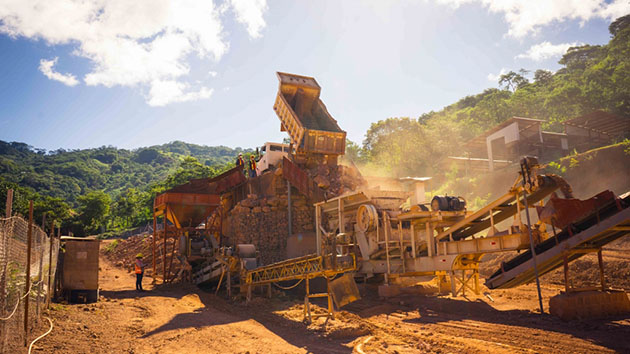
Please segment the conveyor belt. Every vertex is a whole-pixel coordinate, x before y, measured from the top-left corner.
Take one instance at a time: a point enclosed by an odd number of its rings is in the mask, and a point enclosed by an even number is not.
[[[545,274],[563,265],[565,254],[569,262],[583,256],[587,250],[598,249],[611,242],[630,233],[630,195],[623,199],[618,199],[606,205],[580,221],[575,223],[556,235],[539,244],[535,248],[537,264],[539,275]],[[485,281],[489,289],[510,288],[527,283],[535,279],[531,251],[526,251],[502,265],[503,266]]]
[[[454,232],[452,235],[453,240],[457,240],[464,239],[488,228],[491,226],[491,221],[489,216],[486,214],[475,220],[471,220],[468,226]],[[560,187],[553,179],[547,176],[540,176],[543,182],[540,188],[533,193],[528,195],[527,198],[529,205],[533,205],[552,193]],[[505,202],[496,208],[498,212],[493,215],[493,220],[495,224],[507,219],[513,216],[517,213],[516,198],[510,200]],[[522,196],[518,199],[521,200]]]

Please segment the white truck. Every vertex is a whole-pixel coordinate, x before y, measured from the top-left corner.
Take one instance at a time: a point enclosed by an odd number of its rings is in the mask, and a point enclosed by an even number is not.
[[[256,165],[257,175],[261,175],[265,171],[273,168],[278,166],[282,160],[283,157],[288,157],[290,146],[287,144],[276,143],[270,142],[266,142],[260,149],[261,156],[259,160]]]

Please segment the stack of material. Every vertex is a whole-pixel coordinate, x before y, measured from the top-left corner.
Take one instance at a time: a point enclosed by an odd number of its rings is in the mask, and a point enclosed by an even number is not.
[[[134,271],[135,258],[138,253],[143,253],[143,261],[147,266],[145,269],[145,275],[152,276],[152,235],[148,234],[138,234],[125,239],[118,239],[102,245],[101,250],[109,260],[117,266],[126,269],[129,273]],[[156,257],[156,267],[158,275],[160,278],[162,273],[163,253],[161,241],[157,248]],[[180,268],[180,261],[174,256],[172,267],[170,272],[171,276],[178,273]],[[167,261],[170,262],[170,255],[173,249],[173,239],[169,238],[166,245],[167,255]],[[167,263],[167,270],[170,265]]]
[[[289,236],[288,219],[288,206],[287,183],[282,174],[282,169],[278,169],[258,177],[251,190],[259,194],[249,194],[247,198],[235,205],[228,213],[224,231],[226,235],[224,245],[234,246],[238,244],[254,244],[259,252],[261,264],[268,264],[285,259],[287,240]],[[327,165],[323,164],[305,171],[316,184],[326,192],[327,199],[361,188],[367,184],[356,168],[338,165]],[[292,233],[297,234],[307,232],[314,232],[314,211],[313,202],[299,192],[296,188],[292,188]]]
[[[319,165],[319,166],[312,168],[307,171],[309,175],[318,185],[322,189],[326,190],[329,198],[335,197],[344,193],[357,190],[367,185],[366,181],[355,167],[352,167],[340,165]]]
[[[270,198],[260,198],[256,195],[250,195],[239,203],[231,210],[229,217],[229,236],[226,244],[232,245],[241,244],[254,244],[259,252],[262,264],[268,264],[284,259],[286,252],[286,242],[288,235],[288,200],[286,194]],[[305,196],[295,195],[292,198],[292,231],[296,233],[314,230],[313,212],[308,206]]]

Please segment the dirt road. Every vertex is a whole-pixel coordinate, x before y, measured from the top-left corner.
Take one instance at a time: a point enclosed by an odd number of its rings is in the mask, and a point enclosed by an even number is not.
[[[172,285],[141,293],[134,291],[134,277],[126,271],[116,267],[101,256],[100,284],[102,297],[100,303],[85,305],[56,305],[51,314],[55,323],[55,330],[37,345],[44,352],[61,353],[257,353],[346,352],[351,350],[340,342],[322,340],[310,334],[307,329],[279,316],[264,310],[265,302],[255,302],[248,306],[240,304],[232,307],[222,299],[192,286]],[[145,283],[145,288],[151,289],[149,278]]]
[[[452,299],[444,296],[404,296],[384,301],[376,298],[373,286],[360,286],[365,299],[349,305],[324,327],[322,318],[308,326],[301,322],[303,308],[298,296],[285,297],[278,294],[271,300],[257,297],[248,305],[238,301],[230,303],[222,298],[192,286],[170,285],[141,293],[134,291],[134,275],[114,266],[101,256],[100,284],[102,297],[100,303],[85,305],[57,305],[50,313],[55,323],[54,332],[36,345],[36,351],[49,353],[349,353],[356,351],[387,353],[448,352],[481,353],[524,353],[528,352],[555,353],[630,352],[630,317],[584,322],[563,322],[548,315],[541,316],[532,312],[537,306],[535,286],[491,292],[492,301],[485,296]],[[558,293],[559,287],[555,285],[544,285],[545,305],[549,297]]]

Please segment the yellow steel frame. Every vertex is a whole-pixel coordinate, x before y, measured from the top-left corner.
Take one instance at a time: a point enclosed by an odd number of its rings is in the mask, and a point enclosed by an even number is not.
[[[313,317],[327,317],[327,320],[334,317],[334,307],[329,285],[330,279],[339,274],[354,271],[357,269],[355,254],[350,254],[351,261],[344,262],[340,262],[333,264],[334,255],[322,256],[312,255],[296,258],[247,271],[243,275],[242,280],[245,286],[247,294],[247,300],[251,300],[251,291],[253,286],[264,285],[282,281],[295,280],[306,280],[306,289],[304,313],[304,320],[311,323]],[[310,298],[321,298],[322,296],[327,298],[328,309],[326,314],[311,314],[310,303]],[[310,294],[310,284],[309,280],[318,277],[322,277],[326,278],[327,284],[327,293]]]
[[[244,283],[250,285],[254,286],[283,281],[309,278],[324,277],[332,277],[338,274],[356,270],[356,259],[354,254],[350,254],[352,261],[347,263],[340,263],[335,267],[325,267],[323,256],[312,255],[281,262],[258,268],[246,272],[244,276]]]

